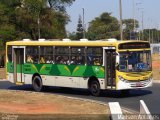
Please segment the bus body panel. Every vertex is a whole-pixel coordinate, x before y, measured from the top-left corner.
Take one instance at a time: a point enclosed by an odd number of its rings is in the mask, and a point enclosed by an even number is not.
[[[16,83],[14,81],[14,77],[13,73],[11,73],[7,72],[7,79],[12,83]]]
[[[77,77],[85,77],[83,78],[87,77],[96,76],[98,78],[104,78],[104,72],[105,74],[104,67],[102,66],[95,66],[79,65],[72,65],[56,64],[33,64],[27,63],[25,64],[24,65],[24,73],[26,74],[30,74],[39,73],[41,75],[45,75],[60,76]]]
[[[50,86],[61,86],[65,87],[84,88],[88,88],[88,81],[89,77],[93,76],[97,77],[101,86],[101,89],[105,89],[105,82],[103,77],[104,75],[104,67],[100,66],[86,66],[78,65],[80,66],[74,65],[65,65],[47,64],[37,64],[25,63],[23,68],[24,80],[23,82],[26,84],[32,84],[32,80],[33,74],[37,73],[41,76],[43,84],[43,85]],[[8,63],[7,68],[9,73],[8,73],[10,77],[8,78],[10,79],[13,84],[14,82],[15,81],[11,79],[13,75],[14,69],[13,70],[13,65],[12,63]],[[18,69],[17,68],[17,73],[19,74],[20,70]]]
[[[12,46],[12,50],[15,51],[21,49],[23,49],[24,54],[23,58],[24,61],[22,65],[16,64],[16,74],[17,79],[15,82],[14,78],[15,74],[14,65],[15,67],[14,60],[14,56],[13,51],[12,54],[13,54],[12,61],[8,61],[8,57],[7,60],[7,74],[8,78],[12,83],[21,82],[25,84],[32,84],[32,79],[34,74],[39,74],[42,80],[43,85],[50,86],[68,87],[77,88],[88,88],[88,81],[90,77],[96,77],[99,82],[100,86],[101,89],[117,89],[115,90],[132,89],[150,87],[152,84],[152,72],[150,71],[135,73],[134,74],[126,72],[119,72],[116,70],[120,60],[119,53],[119,52],[136,51],[146,51],[146,50],[150,51],[150,48],[144,44],[140,45],[135,49],[134,47],[137,46],[139,42],[140,43],[148,43],[146,42],[123,41],[119,42],[77,42],[69,42],[55,41],[44,42],[32,41],[30,42],[17,41],[13,42],[7,42],[7,46]],[[39,46],[39,48],[43,46],[52,46],[56,47],[60,46],[71,47],[82,47],[86,49],[87,51],[87,47],[100,47],[104,50],[103,51],[102,55],[103,61],[101,65],[89,65],[86,61],[83,65],[63,64],[50,64],[44,63],[46,64],[40,64],[39,62],[35,63],[26,63],[26,46]],[[108,79],[108,75],[106,75],[106,73],[111,74],[110,72],[106,72],[108,71],[107,66],[109,69],[109,67],[113,67],[115,72],[115,76],[114,80],[112,80]],[[111,65],[108,67],[106,62],[108,58],[111,58],[106,54],[110,55],[110,52],[114,53],[111,55],[116,59],[110,59],[109,65],[110,63]],[[131,48],[127,48],[126,50],[127,44],[123,44],[123,43],[135,43],[134,45],[130,44],[130,46],[128,47],[133,47],[133,49]],[[111,85],[108,81],[114,81]],[[142,48],[138,49],[138,47],[142,47]],[[86,60],[87,60],[88,55],[85,59]],[[143,48],[144,45],[146,48]],[[21,76],[21,80],[20,82],[20,78]],[[67,54],[70,55],[71,53]],[[114,62],[111,61],[114,60]],[[120,46],[118,45],[121,44]],[[55,53],[54,56],[55,58]],[[119,79],[122,78],[124,79]],[[112,87],[113,84],[113,88]]]

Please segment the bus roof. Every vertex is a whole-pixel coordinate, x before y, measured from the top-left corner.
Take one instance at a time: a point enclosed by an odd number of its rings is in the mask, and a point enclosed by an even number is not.
[[[6,45],[21,46],[113,46],[117,47],[119,44],[123,43],[138,42],[142,43],[143,42],[148,43],[145,41],[140,41],[130,40],[127,40],[123,41],[11,41],[6,43]]]

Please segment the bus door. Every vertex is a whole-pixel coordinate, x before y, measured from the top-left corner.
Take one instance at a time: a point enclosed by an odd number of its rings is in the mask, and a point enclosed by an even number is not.
[[[14,82],[17,83],[23,83],[24,81],[23,67],[24,61],[24,48],[14,48],[13,56],[14,66]]]
[[[116,83],[116,66],[115,68],[116,60],[116,54],[115,47],[112,47],[105,49],[105,53],[104,51],[105,55],[105,58],[104,56],[105,60],[104,59],[105,63],[104,61],[105,66],[105,76],[106,84],[107,88],[115,89]]]

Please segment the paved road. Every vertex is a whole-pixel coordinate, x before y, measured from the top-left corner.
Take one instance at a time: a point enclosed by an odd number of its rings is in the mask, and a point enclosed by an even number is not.
[[[94,97],[89,94],[87,90],[63,88],[52,87],[48,88],[45,92],[53,94],[61,94],[66,96],[70,96],[74,97],[83,98],[95,100],[107,103],[108,102],[119,102],[121,106],[126,108],[134,110],[139,111],[139,102],[140,100],[144,100],[147,105],[149,109],[152,114],[160,114],[160,83],[154,83],[152,88],[149,88],[141,90],[131,90],[129,96],[124,96],[124,97],[117,95],[120,93],[116,91],[106,91],[99,97]],[[0,81],[0,89],[20,90],[32,91],[33,90],[31,85],[17,86],[7,81]]]

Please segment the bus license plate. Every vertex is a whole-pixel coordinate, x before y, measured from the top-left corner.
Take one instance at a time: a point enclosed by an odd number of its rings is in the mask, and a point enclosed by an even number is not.
[[[137,82],[136,85],[138,87],[142,87],[142,83],[141,82]]]

